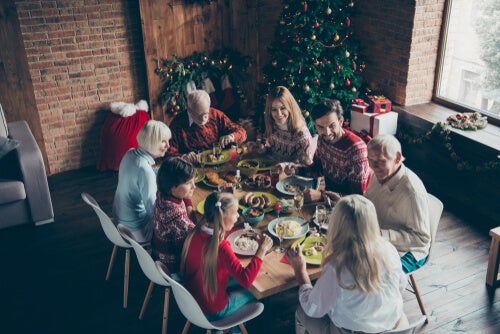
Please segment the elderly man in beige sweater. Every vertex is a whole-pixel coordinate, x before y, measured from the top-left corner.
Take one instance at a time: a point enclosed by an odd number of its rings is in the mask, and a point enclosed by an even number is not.
[[[417,269],[425,263],[429,251],[431,239],[428,199],[427,192],[420,178],[403,164],[404,159],[400,143],[394,136],[383,134],[375,137],[367,144],[369,164],[374,174],[364,195],[374,203],[376,209],[382,235],[395,246],[400,254],[404,273],[408,273]]]

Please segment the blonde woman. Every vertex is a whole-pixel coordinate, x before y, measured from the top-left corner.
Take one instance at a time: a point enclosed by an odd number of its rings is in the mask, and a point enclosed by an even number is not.
[[[287,251],[287,258],[294,269],[296,278],[300,284],[299,297],[300,305],[296,313],[296,333],[350,333],[354,332],[377,333],[407,325],[408,322],[403,312],[403,304],[402,293],[406,285],[406,277],[402,270],[399,256],[394,246],[381,237],[374,205],[367,199],[360,195],[348,195],[338,201],[330,218],[327,239],[327,244],[323,254],[322,275],[313,287],[307,274],[305,261],[300,247],[293,247]]]
[[[132,233],[136,241],[140,243],[150,243],[153,233],[152,218],[153,220],[153,209],[157,191],[156,176],[153,166],[156,158],[163,157],[169,148],[169,141],[171,138],[171,132],[167,125],[159,121],[150,120],[142,126],[137,136],[138,145],[138,149],[130,149],[124,156],[120,164],[118,178],[118,184],[113,203],[113,214],[117,224],[121,224],[127,227]]]
[[[289,90],[283,86],[278,86],[268,94],[266,102],[264,118],[265,122],[268,151],[270,153],[281,161],[289,161],[309,165],[312,161],[314,155],[312,137],[308,129],[299,106]]]
[[[264,255],[272,247],[272,240],[268,235],[259,236],[257,240],[259,244],[255,255],[247,266],[243,267],[231,248],[229,241],[225,240],[225,234],[233,228],[239,216],[237,199],[233,194],[225,192],[215,192],[207,196],[204,207],[205,217],[188,236],[184,244],[181,259],[181,272],[184,277],[185,285],[197,301],[209,320],[213,321],[227,316],[233,313],[254,298],[246,288],[250,287],[261,267]],[[237,326],[232,333],[240,332]]]

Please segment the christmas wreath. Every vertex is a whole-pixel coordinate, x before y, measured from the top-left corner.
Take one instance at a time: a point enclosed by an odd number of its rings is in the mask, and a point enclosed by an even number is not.
[[[477,112],[468,112],[464,113],[459,113],[452,115],[450,115],[447,119],[448,124],[455,128],[463,130],[471,130],[476,131],[476,130],[485,128],[487,124],[487,117],[483,116]]]

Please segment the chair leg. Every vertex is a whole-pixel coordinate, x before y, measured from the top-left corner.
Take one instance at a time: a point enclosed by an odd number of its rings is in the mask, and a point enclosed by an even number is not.
[[[188,320],[187,319],[183,329],[182,334],[187,334],[190,327],[190,321]]]
[[[169,305],[170,287],[166,287],[165,289],[164,304],[163,318],[162,327],[162,334],[166,334],[167,333],[168,317]]]
[[[416,281],[413,275],[414,274],[409,274],[409,278],[410,278],[413,289],[422,314],[423,315],[426,317],[425,324],[429,323],[428,322],[428,317],[420,294],[417,286]]]
[[[128,294],[129,280],[130,260],[130,249],[126,249],[125,258],[124,280],[124,291],[123,308],[127,308]]]
[[[497,284],[499,265],[499,250],[500,246],[499,239],[493,235],[490,246],[489,254],[489,258],[487,270],[486,280],[486,284],[492,288],[495,288]],[[490,234],[491,236],[491,231]]]
[[[155,283],[152,281],[151,281],[148,288],[143,304],[140,313],[139,318],[141,321],[143,317],[149,302],[150,297],[152,293]]]
[[[119,246],[114,245],[110,260],[108,267],[107,273],[106,276],[106,280],[109,280],[113,266],[117,251],[118,247]]]
[[[238,325],[240,326],[239,327],[242,333],[243,334],[248,334],[248,333],[243,323]]]

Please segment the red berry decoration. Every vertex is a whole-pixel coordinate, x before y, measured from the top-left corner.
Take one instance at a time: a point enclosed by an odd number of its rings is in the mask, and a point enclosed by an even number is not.
[[[294,38],[294,42],[299,43],[300,42],[300,38],[301,37],[297,36]]]
[[[350,80],[348,79],[345,80],[345,85],[348,86],[352,85],[351,84]]]
[[[317,78],[316,77],[313,81],[313,82],[315,85],[319,85],[319,79]]]

